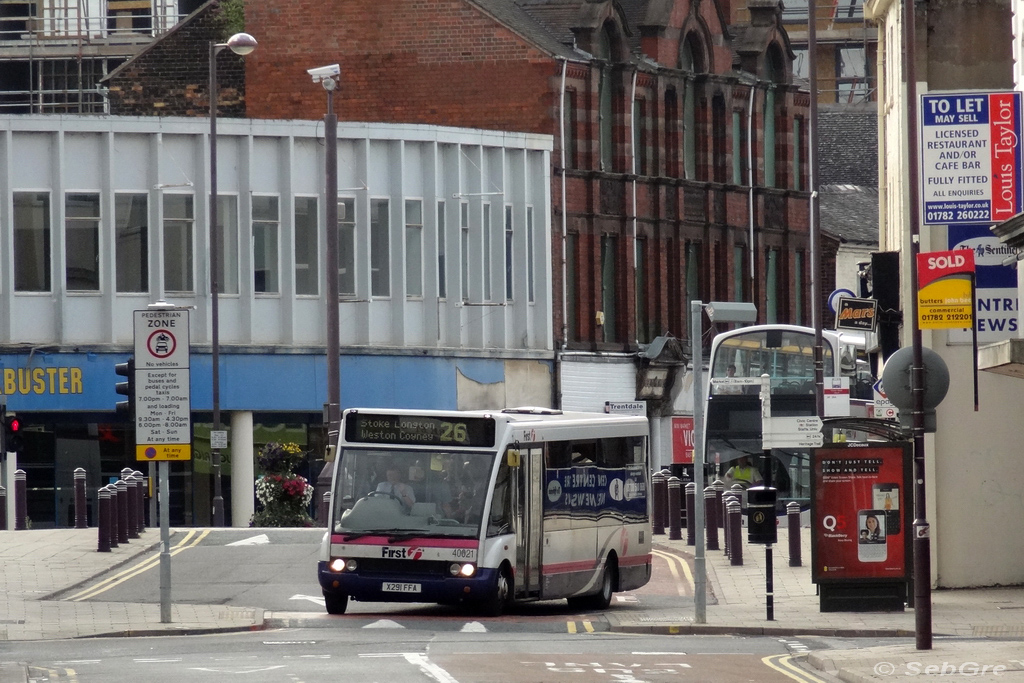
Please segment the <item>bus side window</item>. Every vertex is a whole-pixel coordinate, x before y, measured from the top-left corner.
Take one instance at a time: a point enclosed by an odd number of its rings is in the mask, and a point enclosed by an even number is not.
[[[545,464],[547,469],[557,469],[566,468],[571,465],[571,454],[572,444],[569,442],[549,442],[546,447],[545,454]]]
[[[588,442],[573,442],[571,462],[572,465],[590,465],[598,462],[598,450],[596,441]]]
[[[500,463],[492,499],[492,503],[488,518],[488,536],[497,535],[503,533],[508,533],[511,529],[511,470],[506,458]]]
[[[626,439],[622,437],[609,438],[601,439],[600,444],[600,457],[597,462],[601,467],[612,468],[618,468],[630,463],[631,459],[627,450]]]

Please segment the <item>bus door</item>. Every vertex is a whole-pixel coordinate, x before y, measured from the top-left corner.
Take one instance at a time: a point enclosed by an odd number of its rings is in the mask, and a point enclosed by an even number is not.
[[[540,590],[541,545],[543,534],[542,524],[543,512],[542,486],[543,474],[543,450],[539,447],[519,449],[519,466],[512,468],[514,481],[513,492],[514,499],[513,504],[516,538],[516,558],[515,591],[517,597],[539,596]]]

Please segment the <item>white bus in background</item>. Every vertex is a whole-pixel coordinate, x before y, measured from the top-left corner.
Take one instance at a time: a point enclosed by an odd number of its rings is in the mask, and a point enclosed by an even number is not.
[[[606,609],[614,592],[635,589],[647,583],[651,574],[651,531],[649,509],[648,423],[646,418],[527,408],[499,411],[434,411],[346,409],[338,444],[328,528],[322,544],[318,575],[329,614],[344,614],[349,599],[363,601],[467,603],[489,614],[500,614],[510,602],[567,598],[577,608]]]
[[[763,374],[770,375],[771,407],[773,417],[817,415],[813,356],[815,333],[812,328],[783,324],[742,327],[716,335],[712,341],[705,408],[705,463],[714,470],[711,475],[724,475],[735,461],[744,456],[757,467],[762,478],[768,479],[767,467],[771,467],[771,483],[777,488],[780,511],[785,512],[785,503],[796,501],[806,508],[810,502],[810,448],[772,449],[770,463],[763,463],[760,383],[745,385],[715,382],[729,377],[758,378]],[[868,417],[867,407],[872,397],[872,382],[867,363],[858,357],[864,346],[864,337],[824,329],[822,334],[824,378],[849,377],[852,415]]]

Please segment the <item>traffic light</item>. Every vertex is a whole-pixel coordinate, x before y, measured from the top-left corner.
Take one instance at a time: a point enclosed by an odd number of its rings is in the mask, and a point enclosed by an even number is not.
[[[126,362],[115,364],[115,373],[126,378],[126,381],[116,383],[115,388],[116,393],[126,396],[127,400],[117,402],[115,408],[115,413],[134,423],[135,415],[135,364],[134,357],[130,356]]]
[[[15,414],[5,413],[3,420],[4,424],[4,435],[3,439],[5,452],[19,452],[22,446],[21,439],[21,429],[22,425],[20,420]]]

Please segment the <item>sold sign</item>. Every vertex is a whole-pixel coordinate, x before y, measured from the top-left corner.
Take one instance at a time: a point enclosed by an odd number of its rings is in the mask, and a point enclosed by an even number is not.
[[[973,292],[975,264],[973,251],[968,249],[917,254],[918,276],[918,324],[920,329],[960,329],[973,327]]]

